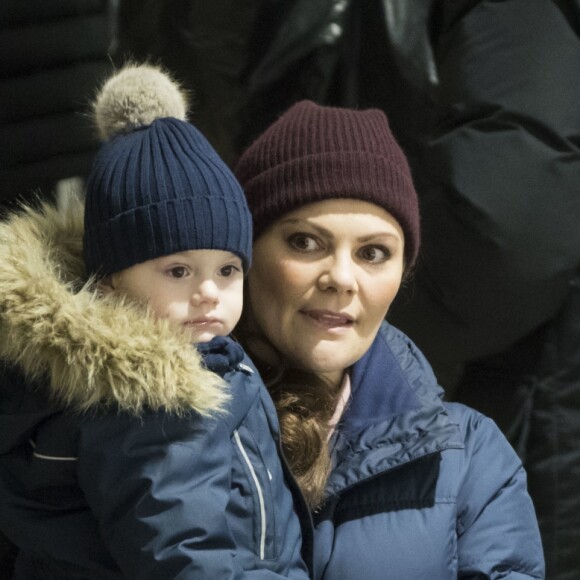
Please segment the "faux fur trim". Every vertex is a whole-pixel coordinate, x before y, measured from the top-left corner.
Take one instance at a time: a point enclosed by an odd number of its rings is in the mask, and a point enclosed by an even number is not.
[[[83,284],[82,238],[83,234],[83,207],[81,201],[72,201],[64,212],[44,203],[38,210],[27,207],[0,224],[0,357],[19,366],[32,378],[48,375],[51,395],[68,406],[84,410],[103,404],[116,404],[123,410],[138,413],[146,407],[181,413],[193,409],[205,415],[220,411],[228,398],[227,388],[221,378],[203,367],[200,356],[184,335],[177,333],[164,321],[157,321],[137,307],[117,298],[100,296],[90,283]]]

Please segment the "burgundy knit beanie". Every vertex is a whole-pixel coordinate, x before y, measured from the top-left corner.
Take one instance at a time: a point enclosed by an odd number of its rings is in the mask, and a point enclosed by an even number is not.
[[[264,230],[284,214],[306,204],[336,198],[360,199],[380,206],[395,217],[404,232],[406,266],[411,268],[417,256],[420,240],[418,201],[406,158],[391,132],[385,114],[376,108],[363,111],[320,106],[310,101],[301,101],[294,105],[266,130],[243,154],[238,162],[235,173],[245,192],[254,223],[254,239],[258,238]]]

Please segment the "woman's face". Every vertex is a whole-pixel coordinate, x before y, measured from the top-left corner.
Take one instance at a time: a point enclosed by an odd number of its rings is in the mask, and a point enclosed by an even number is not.
[[[341,380],[344,370],[363,356],[370,346],[400,286],[403,271],[404,237],[398,222],[381,207],[364,201],[348,199],[333,199],[307,205],[286,214],[265,231],[254,244],[253,263],[248,279],[251,314],[266,337],[291,364],[326,378],[336,384]]]

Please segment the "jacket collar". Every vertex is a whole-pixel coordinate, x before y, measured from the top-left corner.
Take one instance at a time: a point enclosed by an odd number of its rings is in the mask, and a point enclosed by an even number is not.
[[[18,368],[31,379],[36,379],[49,398],[79,410],[87,410],[97,405],[112,404],[125,411],[139,413],[143,408],[160,409],[181,413],[192,410],[208,414],[222,410],[228,398],[226,384],[215,374],[205,368],[198,353],[185,335],[178,334],[162,321],[155,321],[144,310],[117,297],[105,297],[96,292],[93,284],[83,282],[84,268],[82,257],[83,233],[83,207],[81,201],[74,201],[62,212],[45,203],[39,209],[25,208],[0,224],[0,359]]]
[[[352,398],[332,441],[334,467],[327,486],[327,493],[333,494],[352,486],[361,481],[398,466],[445,449],[463,447],[458,426],[449,419],[442,400],[443,390],[437,383],[431,368],[421,353],[408,337],[387,323],[384,323],[370,349],[351,369]]]
[[[201,356],[206,367],[213,372],[219,374],[222,378],[229,372],[235,371],[244,358],[244,351],[240,345],[229,337],[216,336],[211,341],[203,343],[198,343],[196,347]]]
[[[411,385],[408,376],[402,370],[399,358],[403,353],[399,347],[400,341],[394,340],[395,334],[393,328],[384,324],[368,351],[351,369],[352,400],[344,415],[343,420],[344,429],[351,431],[359,431],[367,425],[371,425],[392,416],[401,414],[419,408],[421,403]]]

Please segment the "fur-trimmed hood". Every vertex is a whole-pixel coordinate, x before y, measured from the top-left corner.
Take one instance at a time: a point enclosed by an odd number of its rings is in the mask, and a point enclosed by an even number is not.
[[[0,223],[0,359],[17,366],[30,378],[46,377],[50,396],[73,409],[86,410],[101,404],[115,404],[122,410],[138,413],[145,407],[153,409],[163,408],[177,413],[192,409],[207,415],[221,409],[228,397],[225,383],[216,375],[203,367],[200,356],[184,335],[177,333],[164,321],[156,321],[140,308],[116,297],[104,297],[94,290],[94,284],[83,282],[82,240],[83,236],[83,204],[79,201],[73,201],[62,212],[46,203],[39,210],[27,207]]]

